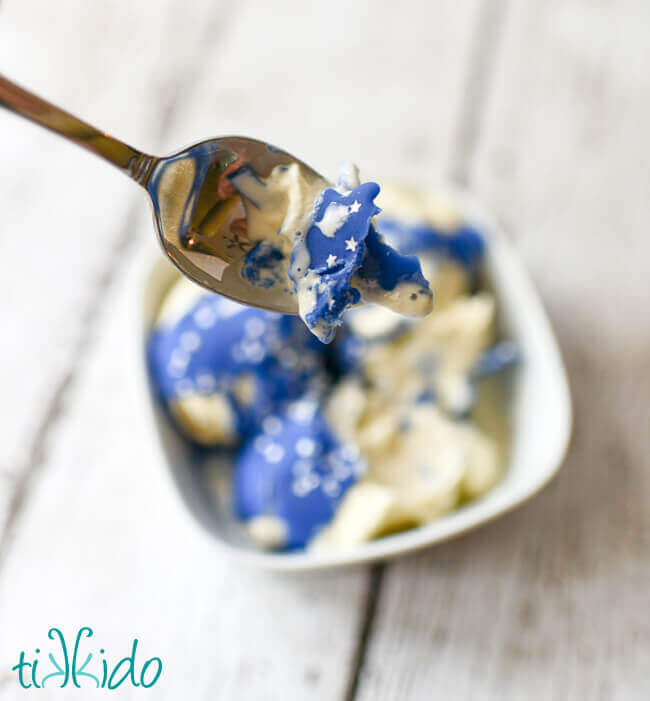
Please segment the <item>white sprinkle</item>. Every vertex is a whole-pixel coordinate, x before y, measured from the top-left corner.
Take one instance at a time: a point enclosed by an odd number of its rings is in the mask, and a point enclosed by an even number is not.
[[[306,481],[304,476],[295,480],[292,485],[292,491],[296,497],[300,498],[304,497],[308,494],[310,490],[309,485]]]
[[[329,268],[333,267],[337,260],[337,256],[333,254],[330,254],[326,260],[326,263],[328,267]]]
[[[217,318],[217,314],[213,307],[204,304],[195,311],[193,317],[195,323],[199,328],[204,329],[209,328],[215,324]]]
[[[317,409],[317,405],[315,401],[298,401],[291,404],[288,409],[288,413],[291,420],[300,423],[305,423],[311,420],[315,414]]]
[[[254,317],[245,321],[245,331],[246,335],[252,338],[256,338],[262,335],[264,332],[266,325],[262,319],[258,317]]]
[[[265,351],[262,345],[257,341],[250,343],[242,342],[242,350],[247,360],[255,364],[260,363],[264,360],[265,355]]]
[[[266,459],[269,463],[276,464],[280,462],[283,458],[285,454],[284,448],[280,444],[272,443],[264,449],[264,455]]]
[[[180,342],[180,346],[185,350],[189,352],[193,352],[199,348],[201,344],[201,339],[198,333],[194,331],[187,331],[182,333],[179,340]]]
[[[322,485],[324,493],[331,498],[335,498],[339,496],[341,492],[341,488],[338,482],[335,480],[329,478],[324,480],[323,481]]]
[[[281,432],[282,428],[282,422],[280,418],[276,416],[269,416],[264,419],[262,423],[262,427],[264,432],[270,435],[276,435]]]
[[[346,250],[352,251],[353,252],[356,250],[358,242],[352,237],[351,238],[345,241],[346,246]]]
[[[311,472],[303,478],[308,486],[310,490],[315,489],[320,485],[320,478],[317,473]]]
[[[293,483],[292,490],[297,497],[304,497],[320,485],[320,479],[315,473],[310,473],[297,478]]]
[[[355,200],[349,209],[350,213],[357,213],[362,205],[356,200]]]
[[[257,452],[264,453],[273,443],[271,439],[267,436],[258,436],[254,442],[254,447]]]
[[[301,437],[297,442],[295,448],[296,452],[300,457],[305,458],[311,457],[314,453],[316,449],[316,443],[312,439],[305,437]]]
[[[184,350],[179,348],[175,348],[171,355],[169,364],[171,368],[180,369],[184,370],[187,366],[189,362],[190,358],[189,354]]]

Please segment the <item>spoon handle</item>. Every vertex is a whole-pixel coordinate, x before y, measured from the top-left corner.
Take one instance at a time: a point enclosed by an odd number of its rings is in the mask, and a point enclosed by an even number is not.
[[[28,119],[58,134],[103,158],[117,167],[144,187],[147,182],[153,166],[158,159],[143,153],[104,133],[10,81],[0,74],[0,106]]]

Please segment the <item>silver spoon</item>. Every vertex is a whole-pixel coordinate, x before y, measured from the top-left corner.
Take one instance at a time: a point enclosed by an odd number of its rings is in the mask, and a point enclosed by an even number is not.
[[[70,140],[112,163],[143,187],[150,194],[156,229],[165,253],[179,270],[199,285],[242,303],[282,313],[297,314],[297,300],[290,288],[261,289],[247,282],[240,274],[242,261],[253,244],[248,240],[246,215],[239,195],[224,176],[246,164],[258,177],[266,178],[277,165],[288,166],[297,162],[308,184],[324,179],[314,170],[291,155],[264,142],[244,137],[225,137],[205,140],[167,157],[156,157],[141,152],[102,132],[22,88],[0,75],[0,105]]]

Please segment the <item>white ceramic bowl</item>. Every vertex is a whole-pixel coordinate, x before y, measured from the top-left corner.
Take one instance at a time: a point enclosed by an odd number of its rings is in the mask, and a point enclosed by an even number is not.
[[[463,199],[463,211],[487,233],[488,248],[486,266],[498,302],[500,321],[505,337],[513,340],[521,348],[523,360],[515,375],[510,402],[512,433],[509,461],[503,479],[490,492],[427,525],[392,535],[340,552],[315,553],[305,552],[277,553],[259,551],[248,538],[243,527],[231,512],[229,501],[230,461],[213,457],[190,446],[179,434],[153,397],[150,384],[151,404],[157,429],[169,466],[187,505],[197,518],[232,555],[253,564],[276,570],[303,570],[339,566],[388,558],[429,546],[477,527],[527,501],[548,482],[561,466],[570,438],[572,416],[568,383],[557,343],[545,312],[526,272],[496,221],[485,213],[469,196],[453,194]],[[142,335],[143,346],[159,305],[178,273],[162,258],[155,262],[145,284]]]

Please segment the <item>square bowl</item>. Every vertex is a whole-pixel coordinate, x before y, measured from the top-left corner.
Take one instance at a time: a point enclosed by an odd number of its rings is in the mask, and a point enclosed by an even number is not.
[[[572,414],[568,382],[558,346],[548,319],[529,277],[498,223],[468,193],[451,192],[467,219],[485,233],[487,244],[485,267],[497,305],[502,334],[516,343],[521,350],[522,362],[513,377],[508,406],[511,425],[510,449],[503,477],[489,492],[428,524],[343,550],[323,552],[268,552],[259,550],[246,534],[245,528],[232,512],[230,504],[230,483],[231,463],[228,457],[196,447],[183,438],[157,400],[145,363],[145,370],[155,425],[169,468],[187,506],[198,520],[230,554],[246,562],[269,569],[292,571],[326,568],[385,559],[430,546],[478,527],[530,499],[552,478],[561,466],[570,439]],[[160,259],[153,263],[145,282],[140,334],[143,350],[158,309],[167,291],[179,274],[166,260]]]

